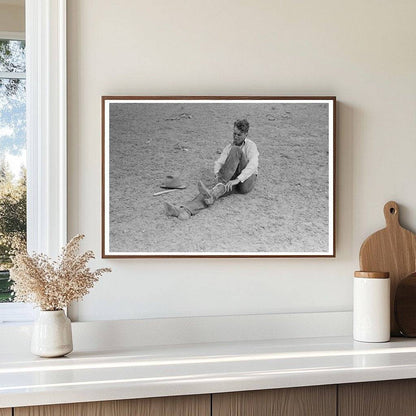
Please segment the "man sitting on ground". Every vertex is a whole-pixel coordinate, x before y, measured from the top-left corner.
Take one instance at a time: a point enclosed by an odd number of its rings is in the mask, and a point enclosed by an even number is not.
[[[234,123],[233,141],[225,147],[220,156],[215,162],[214,167],[215,178],[217,183],[211,190],[201,181],[198,182],[198,186],[199,194],[192,200],[180,206],[165,203],[165,208],[167,216],[175,216],[182,220],[188,219],[193,215],[213,204],[220,197],[229,195],[235,192],[246,194],[250,192],[254,187],[257,181],[259,153],[256,144],[251,140],[247,138],[249,129],[249,123],[246,119],[238,120]]]

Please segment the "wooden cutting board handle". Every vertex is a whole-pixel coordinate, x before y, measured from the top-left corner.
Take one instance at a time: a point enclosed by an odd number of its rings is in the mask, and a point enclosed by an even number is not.
[[[386,222],[386,228],[378,231],[368,237],[363,243],[360,250],[360,267],[362,271],[377,271],[390,273],[391,289],[391,334],[395,336],[401,335],[394,316],[394,303],[397,286],[401,280],[410,274],[416,271],[416,235],[401,226],[399,218],[399,207],[397,203],[393,201],[388,201],[384,207],[384,214]]]
[[[399,217],[399,208],[398,204],[394,201],[388,201],[384,206],[384,214],[387,228],[390,227],[402,227],[400,226]]]

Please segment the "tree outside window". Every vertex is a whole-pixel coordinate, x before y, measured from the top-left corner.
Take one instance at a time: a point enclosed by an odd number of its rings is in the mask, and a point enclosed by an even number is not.
[[[25,168],[26,128],[26,87],[25,42],[21,40],[0,39],[0,302],[10,302],[13,297],[10,288],[9,274],[8,270],[11,266],[11,256],[16,246],[26,242],[26,172]]]

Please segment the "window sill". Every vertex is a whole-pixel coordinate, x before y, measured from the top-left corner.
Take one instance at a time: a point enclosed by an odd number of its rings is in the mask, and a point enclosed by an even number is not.
[[[35,317],[35,312],[31,304],[19,303],[0,303],[0,325],[20,325],[25,323],[29,323],[33,321]]]

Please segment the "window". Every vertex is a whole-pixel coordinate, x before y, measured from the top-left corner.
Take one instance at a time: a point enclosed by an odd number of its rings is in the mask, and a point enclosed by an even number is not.
[[[55,257],[66,242],[66,103],[66,0],[50,0],[46,2],[38,0],[27,0],[25,4],[26,60],[27,69],[26,88],[26,126],[27,170],[27,250],[40,252]],[[32,320],[34,315],[31,304],[0,303],[0,323],[6,323]],[[3,35],[3,39],[12,39]]]
[[[8,269],[11,265],[10,255],[14,246],[18,243],[26,245],[26,67],[25,44],[22,34],[8,34],[4,35],[0,34],[0,299],[1,303],[12,301]]]

